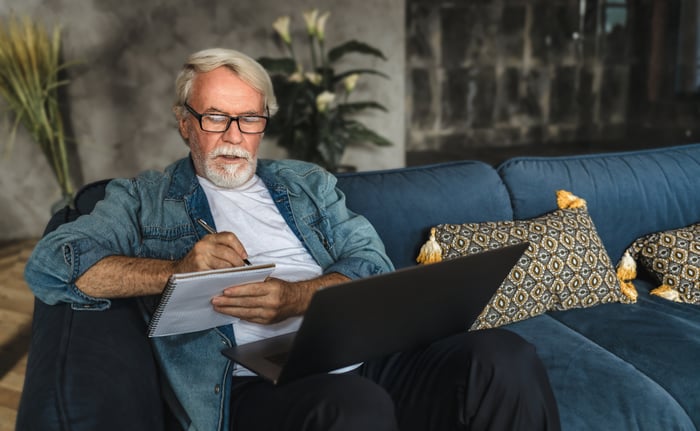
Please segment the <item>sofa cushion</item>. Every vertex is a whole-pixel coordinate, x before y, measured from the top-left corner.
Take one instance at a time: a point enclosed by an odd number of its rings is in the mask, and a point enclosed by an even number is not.
[[[474,324],[472,330],[499,326],[537,316],[549,310],[562,310],[592,306],[610,302],[630,302],[622,293],[612,264],[582,201],[578,200],[578,207],[560,209],[539,217],[527,220],[437,225],[434,238],[442,251],[442,259],[448,259],[528,241],[530,245]],[[562,190],[560,196],[572,196]]]
[[[534,345],[547,370],[560,413],[563,430],[696,430],[699,408],[697,390],[689,391],[691,387],[696,385],[696,379],[677,377],[683,373],[674,367],[661,366],[659,372],[676,374],[663,380],[660,374],[647,375],[632,362],[601,345],[563,322],[546,314],[503,327],[520,335]],[[629,348],[634,344],[645,344],[634,326],[615,321],[619,326],[613,326],[605,318],[621,312],[629,315],[638,305],[607,304],[591,309],[581,309],[552,313],[561,316],[575,315],[583,321],[594,312],[600,330],[611,340],[622,333]],[[653,357],[673,356],[677,348],[665,351],[660,355],[649,353]],[[695,357],[688,356],[683,359],[683,364],[689,364]],[[632,355],[632,359],[641,360],[640,355]],[[645,350],[653,350],[653,345],[649,345]],[[665,333],[657,328],[654,333]],[[689,368],[681,368],[687,370],[694,369],[694,365]],[[675,358],[668,363],[677,363]],[[667,347],[665,342],[659,348]]]
[[[98,312],[72,310],[69,304],[47,305],[35,299],[31,344],[22,396],[18,412],[17,429],[117,430],[164,430],[165,415],[158,372],[145,331],[143,320],[133,300],[113,300],[110,310]]]
[[[391,170],[342,174],[338,176],[338,186],[345,193],[348,207],[355,212],[363,215],[373,224],[383,241],[389,256],[397,268],[414,265],[416,255],[430,227],[439,223],[454,223],[512,219],[510,200],[506,189],[493,167],[482,162],[463,161],[457,162]]]
[[[650,293],[680,302],[695,304],[700,304],[700,224],[695,224],[687,227],[661,232],[654,233],[643,237],[634,242],[627,251],[633,259],[637,262],[661,284]]]
[[[623,252],[634,240],[649,233],[687,226],[700,220],[700,201],[697,197],[697,191],[700,187],[700,144],[627,152],[564,157],[521,157],[508,160],[497,168],[507,187],[512,198],[514,217],[518,219],[532,218],[555,209],[547,193],[562,187],[587,200],[592,218],[613,262],[617,263]]]
[[[695,426],[700,430],[700,393],[697,389],[698,383],[695,373],[700,352],[700,315],[695,305],[672,302],[649,294],[649,290],[654,288],[655,283],[649,280],[640,279],[635,283],[640,294],[636,304],[610,304],[589,309],[550,313],[550,316],[632,366],[670,395],[669,400],[660,405],[638,402],[638,406],[645,406],[636,413],[661,408],[672,410],[678,405],[692,420]],[[692,427],[666,424],[666,426],[656,425],[650,416],[642,429],[696,429]],[[614,386],[625,384],[623,376],[606,381],[593,379],[610,390],[617,390]],[[629,392],[628,397],[640,396],[640,393]],[[559,354],[565,354],[563,349],[558,349]],[[628,427],[611,429],[637,429]]]

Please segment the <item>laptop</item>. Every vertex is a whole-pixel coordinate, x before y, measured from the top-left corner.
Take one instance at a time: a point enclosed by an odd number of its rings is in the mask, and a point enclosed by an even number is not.
[[[295,332],[229,348],[222,351],[225,356],[273,383],[278,385],[313,374],[327,372],[393,353],[417,348],[451,335],[467,330],[480,314],[527,247],[527,242],[432,264],[399,269],[393,272],[347,282],[317,291],[310,302],[300,328]]]

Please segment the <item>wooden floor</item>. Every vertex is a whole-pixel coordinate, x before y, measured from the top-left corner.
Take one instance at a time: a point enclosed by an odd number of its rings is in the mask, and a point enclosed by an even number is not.
[[[0,431],[9,431],[15,429],[15,421],[23,384],[26,365],[33,308],[33,296],[23,279],[23,272],[26,261],[36,241],[31,239],[6,243],[0,243]]]

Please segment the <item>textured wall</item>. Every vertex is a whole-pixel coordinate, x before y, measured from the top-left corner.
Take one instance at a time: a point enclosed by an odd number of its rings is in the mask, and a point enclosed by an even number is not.
[[[171,109],[174,77],[188,53],[214,46],[232,47],[254,56],[277,56],[282,53],[274,42],[271,24],[279,15],[292,15],[296,31],[303,31],[301,12],[315,7],[332,12],[326,28],[328,47],[353,37],[376,46],[390,59],[386,62],[351,57],[346,60],[348,65],[376,67],[392,77],[390,81],[370,78],[359,86],[360,94],[381,101],[391,112],[364,119],[369,127],[381,133],[395,143],[394,147],[379,149],[372,147],[350,148],[344,160],[362,170],[398,167],[404,165],[404,0],[374,0],[371,6],[350,0],[341,0],[328,3],[303,0],[257,0],[253,2],[212,0],[205,2],[190,0],[25,0],[21,1],[0,0],[0,15],[6,16],[12,11],[37,17],[50,24],[57,23],[63,26],[65,56],[82,63],[70,69],[71,84],[68,88],[70,118],[76,140],[75,156],[81,168],[74,175],[78,185],[106,177],[131,176],[145,169],[161,169],[176,158],[186,155],[187,150],[176,131]],[[0,240],[39,236],[49,217],[51,204],[61,196],[44,158],[26,134],[20,131],[12,150],[0,159],[0,201],[4,202],[0,224]],[[284,153],[268,139],[261,151],[263,157],[283,157]],[[1,131],[6,132],[9,124],[0,122]]]
[[[678,86],[679,67],[685,69],[686,79],[697,79],[696,40],[699,26],[695,1],[645,0],[631,2],[578,0],[495,0],[489,1],[407,0],[407,165],[464,158],[478,158],[494,164],[516,155],[554,155],[672,145],[700,140],[698,89],[684,81],[688,94],[679,93]]]
[[[583,23],[579,14],[580,1],[496,0],[489,2],[454,2],[447,0],[408,0],[408,47],[409,87],[414,95],[407,144],[408,151],[440,150],[455,153],[467,153],[470,148],[520,146],[534,143],[543,146],[589,138],[591,129],[610,126],[611,131],[625,120],[628,81],[614,82],[608,76],[625,76],[630,72],[624,49],[618,52],[620,63],[605,62],[600,52],[583,54]],[[594,32],[587,41],[591,46],[596,36]]]

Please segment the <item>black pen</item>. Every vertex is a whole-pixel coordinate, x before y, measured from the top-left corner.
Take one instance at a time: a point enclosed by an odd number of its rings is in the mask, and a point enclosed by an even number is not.
[[[203,219],[199,218],[197,221],[208,233],[213,234],[217,234],[216,230],[207,223]],[[244,257],[243,262],[248,266],[252,265],[250,261]]]

